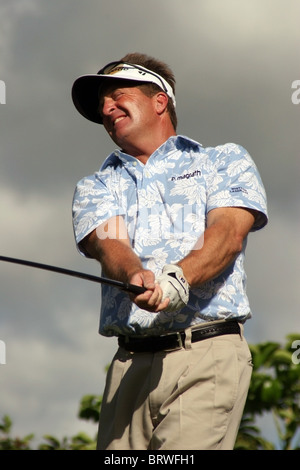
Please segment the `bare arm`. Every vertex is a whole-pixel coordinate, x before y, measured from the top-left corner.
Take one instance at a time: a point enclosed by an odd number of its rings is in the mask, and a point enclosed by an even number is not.
[[[183,259],[178,264],[183,270],[185,276],[191,288],[198,287],[202,284],[214,278],[223,272],[236,258],[242,249],[243,241],[252,227],[255,220],[254,211],[250,211],[242,208],[233,208],[221,208],[215,209],[209,212],[207,222],[207,227],[204,234],[203,244],[199,239],[199,246],[194,249]]]
[[[126,227],[122,217],[118,216],[113,218],[109,219],[108,223],[102,225],[85,238],[82,244],[87,253],[93,258],[99,261],[106,275],[112,279],[115,279],[123,282],[127,282],[148,288],[146,292],[137,296],[130,295],[131,299],[141,308],[154,312],[162,310],[169,304],[168,299],[161,303],[162,297],[162,291],[159,285],[155,284],[155,277],[152,271],[144,269],[139,258],[134,252],[131,247]]]

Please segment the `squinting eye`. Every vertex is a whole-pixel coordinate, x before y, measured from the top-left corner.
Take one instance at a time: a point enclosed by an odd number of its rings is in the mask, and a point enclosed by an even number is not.
[[[123,96],[124,93],[119,91],[119,92],[114,93],[112,97],[115,101],[116,100],[120,98],[122,96]]]

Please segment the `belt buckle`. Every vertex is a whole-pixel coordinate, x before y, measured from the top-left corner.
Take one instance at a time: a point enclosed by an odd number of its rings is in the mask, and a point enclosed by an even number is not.
[[[177,342],[178,343],[176,347],[164,349],[164,351],[169,352],[177,350],[184,348],[184,341],[182,337],[180,332],[176,332]],[[169,333],[169,335],[174,335],[174,331],[173,333]],[[168,336],[167,334],[166,336]]]

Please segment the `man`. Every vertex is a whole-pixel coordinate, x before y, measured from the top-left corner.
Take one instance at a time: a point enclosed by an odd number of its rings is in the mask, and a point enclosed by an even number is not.
[[[81,76],[74,82],[72,94],[75,107],[85,118],[102,125],[118,147],[104,162],[99,171],[79,182],[74,195],[73,210],[74,232],[80,253],[99,261],[105,274],[111,278],[145,287],[146,291],[140,295],[127,294],[113,287],[103,285],[102,292],[100,331],[101,335],[118,337],[119,347],[109,370],[101,410],[97,449],[121,450],[138,449],[164,450],[233,449],[248,390],[251,374],[251,358],[243,332],[243,324],[251,315],[245,288],[244,256],[248,232],[262,228],[267,222],[266,200],[263,186],[255,165],[246,150],[234,143],[206,149],[193,140],[176,134],[175,80],[172,72],[166,64],[143,54],[128,54],[118,62],[108,64],[96,74]]]

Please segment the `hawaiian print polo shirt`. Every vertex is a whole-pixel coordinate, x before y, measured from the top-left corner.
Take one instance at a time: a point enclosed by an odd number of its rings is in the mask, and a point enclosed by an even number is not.
[[[83,255],[80,243],[89,233],[114,216],[123,216],[133,249],[140,258],[144,267],[159,275],[164,265],[177,262],[189,253],[198,241],[197,249],[201,249],[208,211],[221,207],[239,207],[257,210],[257,217],[252,232],[261,228],[267,223],[267,210],[265,190],[255,164],[246,150],[241,146],[231,143],[215,147],[204,148],[201,144],[184,136],[172,136],[152,154],[146,164],[116,149],[104,162],[99,171],[81,180],[76,187],[73,203],[73,221],[76,244]],[[219,276],[196,289],[191,289],[188,305],[180,311],[151,313],[141,309],[131,302],[127,294],[115,287],[102,285],[100,333],[106,336],[129,335],[156,335],[180,330],[204,321],[233,318],[243,322],[251,316],[246,290],[246,277],[244,269],[246,240],[243,249],[233,264]]]

